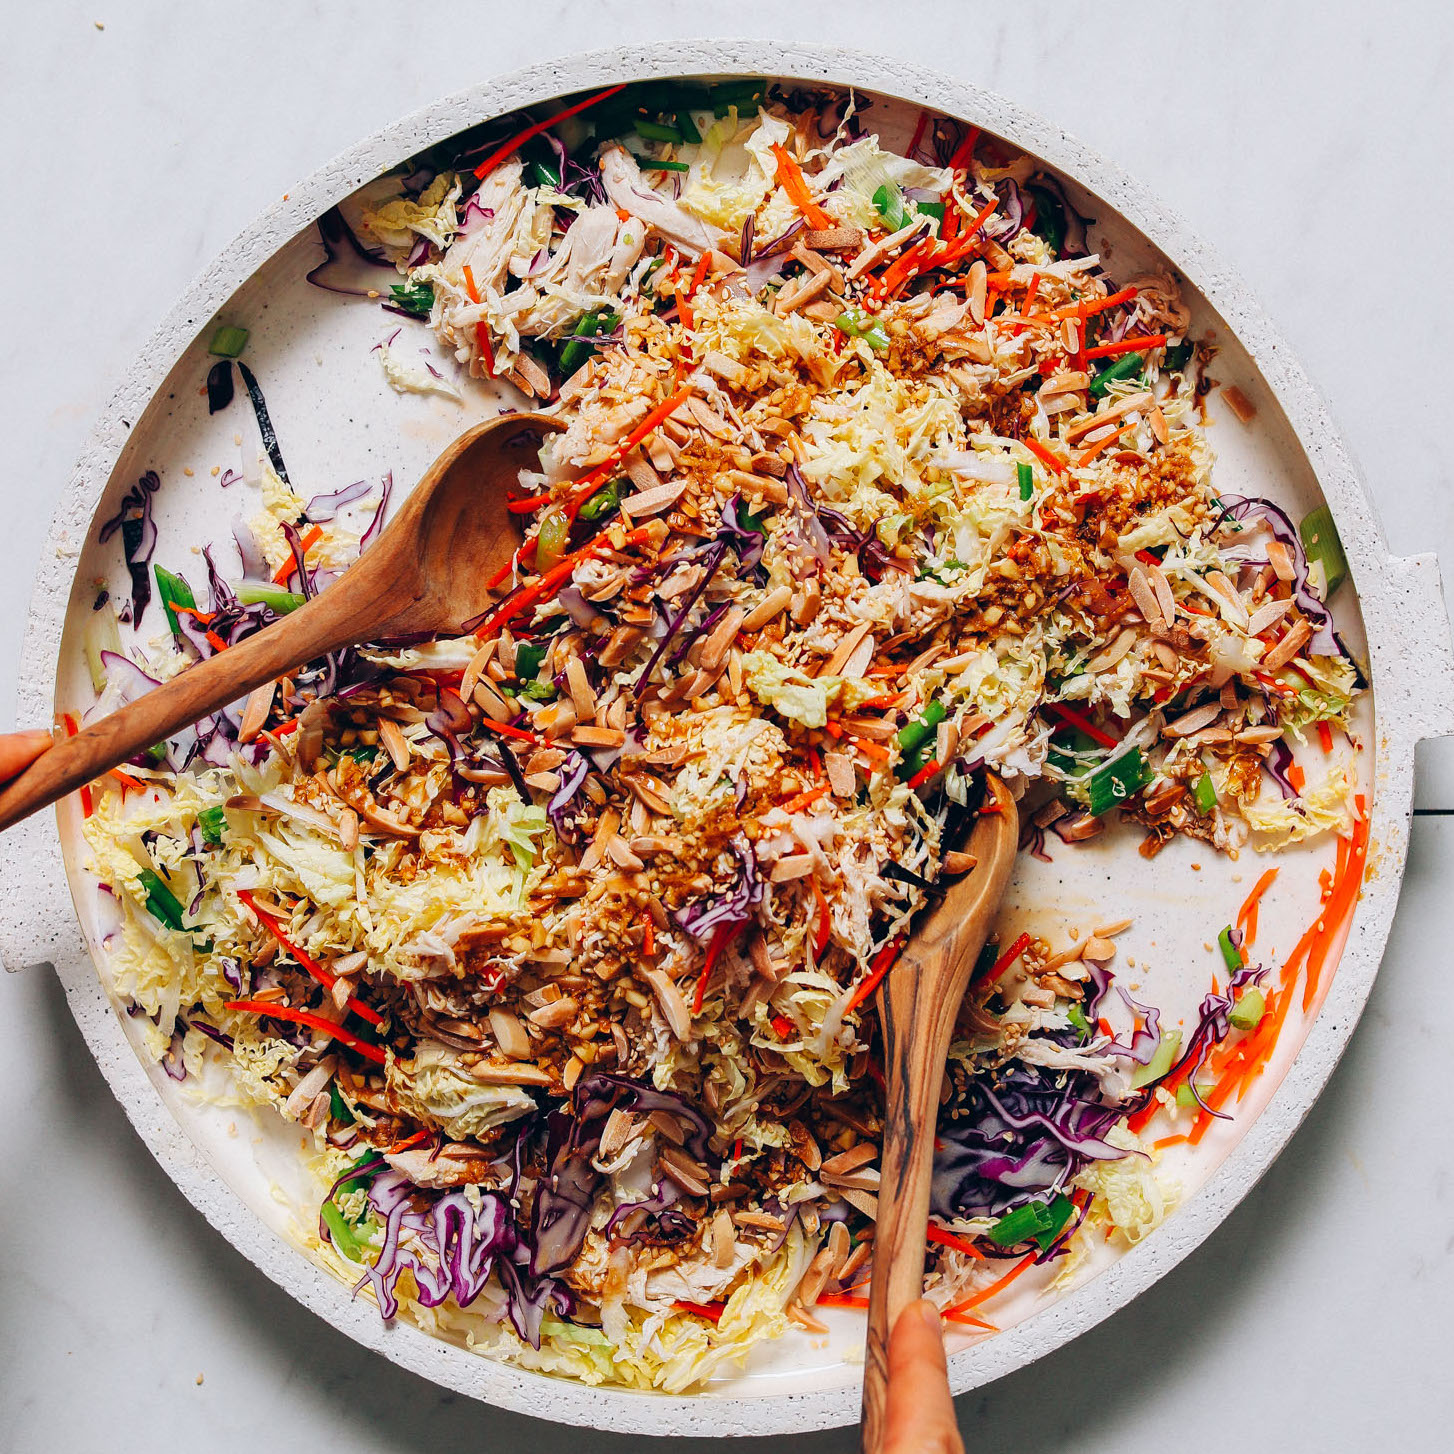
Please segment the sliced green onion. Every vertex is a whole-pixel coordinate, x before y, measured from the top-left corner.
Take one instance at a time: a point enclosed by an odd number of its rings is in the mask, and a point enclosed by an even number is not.
[[[179,900],[160,876],[151,869],[141,869],[137,878],[146,893],[145,906],[152,916],[169,929],[179,931],[183,929],[183,909]]]
[[[902,752],[910,752],[922,745],[934,735],[938,725],[946,718],[946,709],[941,702],[935,700],[926,704],[920,716],[906,724],[897,734],[898,744]]]
[[[643,139],[674,143],[681,143],[685,138],[678,126],[640,118],[635,121],[635,130]]]
[[[1085,780],[1086,806],[1093,817],[1099,817],[1114,807],[1128,800],[1151,780],[1151,774],[1139,748],[1134,747],[1098,767]]]
[[[900,230],[908,220],[904,207],[902,194],[898,188],[890,183],[879,187],[872,196],[873,205],[891,232]]]
[[[238,586],[236,593],[239,602],[246,605],[261,604],[266,606],[278,615],[285,615],[305,604],[307,598],[300,593],[288,591],[273,585],[244,582]]]
[[[612,333],[620,324],[620,314],[603,310],[584,315],[578,322],[571,338],[562,346],[559,361],[562,374],[569,377],[596,352],[596,346],[588,340],[603,333]]]
[[[1050,1203],[1045,1213],[1046,1225],[1033,1236],[1043,1251],[1048,1251],[1051,1246],[1069,1221],[1075,1209],[1075,1205],[1071,1198],[1061,1193]]]
[[[1210,1083],[1197,1085],[1194,1092],[1192,1084],[1184,1081],[1176,1090],[1176,1103],[1179,1107],[1201,1109],[1200,1103],[1197,1099],[1198,1092],[1204,1102],[1212,1087]]]
[[[990,1240],[1002,1247],[1013,1246],[1035,1237],[1048,1230],[1051,1224],[1048,1208],[1044,1202],[1035,1201],[1014,1209],[998,1221],[986,1234]]]
[[[702,142],[702,137],[693,119],[689,108],[685,107],[674,112],[676,126],[681,135],[681,140],[688,144],[698,144]]]
[[[356,1264],[362,1264],[367,1254],[368,1242],[360,1237],[360,1230],[347,1220],[342,1211],[330,1200],[322,1205],[320,1214],[329,1231],[333,1243],[344,1256]]]
[[[1065,220],[1064,211],[1058,199],[1045,188],[1032,186],[1028,188],[1035,205],[1035,222],[1032,230],[1044,240],[1053,253],[1058,255],[1063,244],[1065,233]]]
[[[209,346],[209,354],[216,356],[235,359],[241,355],[249,338],[249,330],[235,325],[221,325],[216,330]]]
[[[606,484],[587,498],[580,508],[579,517],[588,521],[597,521],[618,511],[620,504],[622,480],[618,478]]]
[[[1218,942],[1226,967],[1230,973],[1235,973],[1244,967],[1244,960],[1240,951],[1231,939],[1231,926],[1227,926],[1219,933]]]
[[[182,636],[175,608],[179,606],[194,609],[196,605],[195,597],[189,585],[183,577],[171,573],[159,565],[153,565],[158,591],[172,634],[180,640]]]
[[[709,93],[709,100],[715,116],[720,119],[726,116],[734,106],[740,111],[746,104],[759,102],[765,94],[765,84],[760,81],[745,81],[714,86]]]
[[[1092,397],[1101,398],[1107,393],[1110,384],[1131,379],[1139,373],[1144,363],[1144,354],[1130,353],[1124,355],[1106,368],[1094,375],[1089,384],[1089,392]]]
[[[1346,581],[1348,574],[1348,563],[1331,513],[1326,506],[1320,506],[1309,513],[1301,522],[1299,533],[1309,561],[1322,567],[1324,582],[1323,598],[1327,599]]]
[[[1255,1029],[1262,1019],[1266,1010],[1265,998],[1261,990],[1254,986],[1244,991],[1240,996],[1229,1013],[1228,1018],[1231,1025],[1241,1030],[1248,1031]]]
[[[565,511],[558,506],[552,505],[543,512],[540,518],[536,549],[536,569],[541,572],[549,570],[563,557],[571,528],[571,522]]]
[[[215,806],[201,810],[197,816],[197,822],[205,841],[215,846],[222,844],[227,824],[223,806]]]
[[[329,1092],[330,1100],[330,1114],[332,1119],[344,1125],[350,1125],[355,1123],[356,1119],[351,1109],[343,1098],[336,1082],[330,1084]]]
[[[1092,1034],[1092,1028],[1080,1003],[1072,1002],[1065,1013],[1073,1026],[1083,1035],[1088,1035]]]
[[[1031,500],[1033,493],[1033,469],[1028,463],[1021,461],[1016,464],[1020,500],[1025,501]]]
[[[516,647],[515,668],[516,678],[523,683],[533,681],[537,676],[540,668],[548,652],[548,647],[543,643],[523,642]]]
[[[971,982],[978,981],[993,968],[999,957],[999,941],[997,937],[990,937],[982,947],[971,976]]]
[[[854,308],[841,313],[835,321],[835,327],[848,337],[864,339],[877,353],[887,351],[890,345],[890,339],[882,323],[868,316],[860,309]]]
[[[434,303],[434,292],[431,283],[411,283],[403,285],[391,285],[390,292],[393,305],[401,311],[416,319],[428,319]]]
[[[1204,771],[1194,785],[1193,794],[1199,812],[1205,816],[1213,812],[1217,805],[1216,791],[1209,771]]]
[[[936,232],[942,230],[946,210],[944,202],[916,202],[914,205],[918,215],[934,218],[936,222]]]
[[[689,164],[673,160],[660,159],[638,154],[632,154],[642,170],[658,170],[685,173],[690,171]]]
[[[1183,341],[1182,343],[1170,346],[1165,349],[1163,356],[1163,369],[1177,371],[1184,369],[1191,359],[1195,346],[1189,341]]]
[[[523,695],[535,701],[548,701],[553,699],[558,695],[558,691],[553,682],[547,681],[532,681],[523,686]]]
[[[1158,1046],[1150,1061],[1136,1070],[1131,1081],[1131,1089],[1140,1089],[1161,1079],[1170,1069],[1180,1047],[1182,1036],[1180,1028],[1163,1032]]]

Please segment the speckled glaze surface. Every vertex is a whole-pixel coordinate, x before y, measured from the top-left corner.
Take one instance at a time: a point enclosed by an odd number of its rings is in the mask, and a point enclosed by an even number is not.
[[[951,1356],[950,1376],[956,1392],[990,1381],[1046,1353],[1125,1304],[1196,1247],[1255,1183],[1312,1105],[1350,1035],[1376,973],[1396,902],[1407,843],[1414,744],[1425,736],[1454,733],[1454,659],[1433,556],[1390,559],[1361,481],[1315,389],[1240,283],[1178,220],[1115,168],[1003,98],[921,69],[832,48],[702,41],[596,53],[523,71],[437,103],[362,144],[293,190],[243,235],[197,280],[144,349],[77,464],[38,573],[20,686],[22,720],[44,720],[58,703],[56,668],[82,547],[132,430],[178,360],[239,288],[330,205],[413,153],[484,119],[567,92],[655,76],[756,74],[853,85],[965,118],[1011,141],[1073,178],[1171,260],[1247,354],[1265,414],[1270,409],[1334,514],[1347,550],[1368,645],[1375,713],[1371,737],[1372,869],[1333,983],[1295,1059],[1208,1180],[1155,1234],[1074,1291],[994,1338]],[[100,983],[71,901],[62,844],[75,835],[46,815],[0,838],[16,892],[0,911],[0,956],[9,969],[46,961],[54,966],[87,1043],[132,1121],[164,1169],[215,1227],[282,1288],[358,1341],[442,1385],[504,1407],[554,1420],[656,1435],[781,1434],[848,1423],[857,1417],[858,1391],[851,1375],[827,1382],[786,1371],[743,1381],[724,1391],[681,1397],[587,1388],[489,1361],[404,1324],[391,1327],[274,1231],[195,1143],[138,1060]]]

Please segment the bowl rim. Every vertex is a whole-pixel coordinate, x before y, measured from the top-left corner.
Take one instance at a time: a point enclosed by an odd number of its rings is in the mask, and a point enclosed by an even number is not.
[[[75,546],[85,535],[133,426],[185,348],[254,271],[330,206],[420,150],[479,122],[566,94],[617,83],[668,77],[752,75],[854,86],[972,121],[1038,156],[1099,197],[1163,253],[1197,287],[1246,349],[1287,416],[1341,530],[1368,633],[1376,710],[1371,861],[1376,861],[1323,1008],[1275,1095],[1209,1181],[1154,1234],[1094,1279],[1013,1328],[949,1358],[955,1393],[990,1382],[1050,1352],[1127,1304],[1198,1246],[1258,1181],[1311,1107],[1350,1037],[1372,985],[1391,923],[1407,849],[1416,740],[1454,730],[1454,659],[1433,556],[1391,559],[1364,483],[1316,388],[1237,275],[1146,188],[1049,121],[997,93],[906,61],[833,46],[708,38],[601,49],[525,67],[433,102],[349,148],[271,205],[200,273],[150,337],[103,411],[61,498],[37,574],[22,660],[19,720],[51,721]],[[10,968],[45,961],[54,964],[78,1027],[127,1115],[163,1169],[215,1229],[277,1285],[352,1339],[435,1383],[510,1410],[565,1423],[657,1436],[780,1435],[853,1423],[858,1415],[857,1384],[797,1393],[669,1395],[586,1385],[497,1362],[434,1338],[409,1323],[383,1324],[371,1304],[350,1301],[347,1288],[262,1224],[207,1163],[158,1095],[121,1029],[73,915],[45,911],[67,892],[56,819],[45,815],[0,838],[0,850],[23,889],[0,913],[0,954]]]

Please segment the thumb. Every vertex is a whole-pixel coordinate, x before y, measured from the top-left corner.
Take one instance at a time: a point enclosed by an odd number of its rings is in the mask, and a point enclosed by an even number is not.
[[[8,780],[22,771],[52,745],[52,737],[50,732],[42,730],[34,730],[0,735],[0,781]]]
[[[949,1389],[940,1315],[935,1307],[926,1300],[907,1306],[892,1329],[888,1353],[888,1386],[886,1406],[884,1454],[964,1454]]]

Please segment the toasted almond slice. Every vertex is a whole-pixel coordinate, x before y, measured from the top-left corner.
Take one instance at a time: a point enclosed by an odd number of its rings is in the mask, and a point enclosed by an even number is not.
[[[651,463],[640,450],[636,449],[627,456],[622,466],[627,476],[639,491],[648,491],[657,488],[661,483],[660,478]]]
[[[639,1130],[636,1120],[631,1114],[617,1106],[612,1111],[602,1130],[599,1145],[599,1157],[608,1160],[614,1158],[627,1144],[638,1136]]]
[[[976,855],[957,850],[950,850],[944,854],[941,865],[943,873],[957,876],[967,872],[977,866],[978,859]]]
[[[844,666],[850,659],[860,644],[868,637],[875,623],[871,621],[863,621],[848,631],[839,641],[833,652],[817,674],[823,676],[840,675]]]
[[[531,1022],[542,1028],[558,1028],[574,1019],[579,1008],[578,1003],[573,996],[564,995],[557,999],[528,1012],[527,1017]]]
[[[468,1076],[481,1084],[523,1085],[544,1086],[552,1085],[554,1079],[550,1073],[533,1064],[505,1064],[482,1062],[468,1067]]]
[[[571,729],[571,738],[574,745],[610,748],[623,746],[626,734],[620,729],[601,727],[584,724],[578,724]]]
[[[792,599],[793,593],[791,588],[782,584],[769,592],[741,621],[741,630],[756,631],[779,615],[788,605]]]
[[[1137,636],[1135,628],[1124,628],[1107,648],[1086,664],[1086,670],[1094,672],[1104,671],[1115,665],[1127,655],[1135,643]]]
[[[575,708],[578,720],[594,717],[597,710],[597,699],[584,663],[578,656],[571,656],[567,662],[565,672],[568,690]]]
[[[676,480],[657,484],[623,500],[622,509],[633,517],[639,519],[655,515],[675,504],[686,491],[686,481]]]
[[[736,1241],[735,1230],[730,1213],[723,1209],[719,1209],[712,1219],[710,1235],[713,1265],[720,1270],[731,1266],[736,1252]]]
[[[1143,616],[1150,625],[1155,626],[1161,624],[1165,618],[1157,594],[1154,590],[1143,567],[1139,564],[1133,568],[1128,577],[1128,587],[1131,594]]]
[[[661,970],[643,965],[636,970],[638,977],[650,985],[669,1028],[679,1041],[688,1041],[691,1031],[691,1015],[685,999],[673,981]]]
[[[813,872],[815,861],[811,854],[801,853],[782,857],[775,862],[770,873],[770,880],[774,883],[788,882],[808,876]]]
[[[1269,601],[1252,614],[1248,622],[1247,633],[1253,636],[1260,635],[1281,620],[1294,603],[1290,599]]]
[[[1155,594],[1160,607],[1160,614],[1165,622],[1170,623],[1175,620],[1176,608],[1174,594],[1169,580],[1159,566],[1147,564],[1144,568],[1146,576]]]
[[[1222,710],[1220,701],[1213,701],[1196,707],[1167,723],[1163,730],[1165,736],[1174,738],[1188,736],[1212,725]]]
[[[756,499],[761,499],[777,505],[785,504],[788,498],[787,487],[782,480],[769,476],[763,476],[737,469],[731,469],[723,477],[730,487],[741,490]]]
[[[872,1167],[865,1167],[846,1174],[836,1174],[820,1169],[819,1178],[824,1186],[839,1189],[849,1188],[867,1192],[876,1192],[879,1188],[881,1180],[880,1170]]]
[[[837,751],[826,751],[823,756],[824,768],[834,796],[842,798],[850,798],[855,794],[857,784],[856,770],[852,756],[846,753]]]
[[[1288,584],[1295,579],[1296,574],[1295,565],[1291,553],[1285,544],[1279,541],[1271,541],[1266,548],[1268,560],[1278,580]]]
[[[1261,745],[1279,740],[1283,735],[1284,729],[1276,726],[1259,726],[1247,728],[1234,734],[1235,740],[1240,743],[1251,745]]]
[[[728,609],[701,648],[700,664],[704,670],[713,670],[725,660],[726,654],[741,627],[745,614],[741,608],[735,606]]]
[[[637,872],[645,867],[644,861],[636,855],[622,837],[615,835],[606,843],[606,853],[618,866],[631,872]]]
[[[735,388],[742,388],[748,377],[748,370],[740,363],[717,351],[707,351],[702,360],[702,366]]]
[[[523,352],[517,357],[511,376],[513,380],[534,397],[543,398],[548,397],[552,391],[552,387],[549,375],[540,363],[529,354]]]
[[[983,259],[976,258],[969,270],[966,294],[970,315],[977,326],[982,326],[985,320],[987,295],[987,269]]]
[[[1116,946],[1110,939],[1096,936],[1092,936],[1085,941],[1081,948],[1080,958],[1095,963],[1105,963],[1115,956]]]
[[[1093,927],[1092,936],[1103,939],[1110,939],[1132,927],[1134,920],[1130,918],[1125,918],[1113,922]]]
[[[687,410],[701,427],[716,438],[726,441],[731,440],[735,437],[734,427],[703,400],[694,395],[686,401]]]
[[[398,724],[388,718],[380,718],[378,724],[379,738],[398,771],[403,772],[408,768],[411,758],[411,747]]]
[[[459,691],[461,698],[466,701],[471,700],[477,682],[491,663],[500,644],[500,638],[492,637],[476,653],[467,666],[462,676]]]
[[[710,1178],[707,1170],[677,1147],[668,1145],[658,1148],[658,1163],[662,1170],[684,1190],[693,1195],[706,1196],[710,1189]]]
[[[510,1060],[523,1060],[530,1058],[532,1047],[528,1033],[518,1018],[511,1010],[501,1007],[494,1007],[489,1012],[490,1025],[500,1051]]]
[[[1250,423],[1256,414],[1256,407],[1248,397],[1235,385],[1223,385],[1222,396],[1228,407],[1238,420],[1244,424]]]
[[[1071,425],[1064,432],[1064,440],[1071,443],[1111,422],[1121,419],[1126,415],[1140,409],[1153,402],[1153,395],[1146,390],[1128,396],[1111,406],[1102,408],[1095,415],[1090,415]]]
[[[248,695],[244,707],[238,736],[241,743],[254,742],[265,723],[273,702],[277,685],[276,680],[259,686]]]
[[[839,1193],[842,1198],[865,1216],[875,1221],[877,1214],[877,1197],[870,1193],[852,1188],[839,1188]]]
[[[1298,620],[1269,652],[1264,656],[1259,664],[1261,671],[1270,672],[1280,669],[1293,659],[1311,637],[1312,631],[1310,623],[1304,618]]]
[[[872,1141],[862,1141],[845,1151],[823,1161],[820,1170],[830,1175],[843,1176],[848,1175],[875,1160],[879,1154],[879,1148]]]
[[[509,722],[517,711],[494,687],[487,677],[480,677],[474,689],[474,700],[491,719],[498,722]]]

